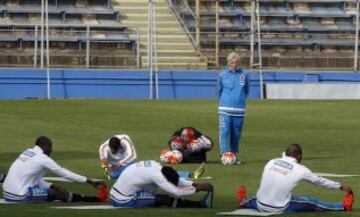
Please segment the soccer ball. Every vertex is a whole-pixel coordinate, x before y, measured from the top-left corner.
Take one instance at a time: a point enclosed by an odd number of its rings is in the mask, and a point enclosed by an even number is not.
[[[184,128],[181,132],[181,137],[185,142],[186,143],[187,143],[195,139],[195,131],[193,129],[189,128]]]
[[[221,161],[223,165],[231,165],[235,164],[236,160],[236,155],[234,153],[230,152],[228,152],[224,153],[221,157]]]
[[[185,148],[185,141],[180,137],[176,137],[172,138],[172,139],[170,143],[170,148],[173,150],[184,150]]]
[[[202,143],[201,143],[197,140],[193,140],[189,142],[186,146],[187,147],[187,151],[192,152],[190,153],[197,152],[198,152],[202,150]]]
[[[177,164],[181,163],[183,159],[183,156],[181,152],[177,150],[171,150],[167,148],[160,153],[160,160],[162,163]]]

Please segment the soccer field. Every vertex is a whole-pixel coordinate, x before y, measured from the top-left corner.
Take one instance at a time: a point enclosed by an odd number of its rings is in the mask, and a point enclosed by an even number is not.
[[[62,166],[89,177],[102,178],[98,155],[99,145],[111,135],[122,133],[129,134],[135,143],[139,159],[153,159],[158,160],[160,151],[167,146],[167,140],[176,129],[185,126],[193,126],[213,139],[215,143],[214,149],[209,153],[205,176],[215,177],[210,181],[215,187],[214,209],[173,209],[161,208],[76,211],[51,209],[53,206],[76,205],[84,205],[84,203],[73,204],[55,203],[0,205],[0,216],[41,216],[45,217],[70,216],[83,217],[110,216],[215,216],[217,212],[237,209],[235,191],[239,184],[246,185],[250,194],[256,193],[263,167],[267,160],[280,156],[285,147],[290,143],[296,142],[302,144],[304,158],[303,163],[315,172],[346,174],[360,174],[360,101],[277,101],[269,100],[248,102],[247,113],[240,147],[241,159],[245,164],[238,166],[224,166],[219,162],[217,135],[218,127],[217,100],[197,100],[187,101],[183,100],[159,101],[135,100],[58,100],[44,101],[30,100],[28,101],[0,101],[0,173],[6,171],[18,154],[28,147],[32,147],[36,138],[42,134],[51,138],[54,144],[52,157]],[[337,202],[342,200],[344,193],[339,191],[324,190],[307,183],[302,183],[293,193],[301,195],[314,196],[327,201]],[[353,212],[306,213],[306,216],[360,216],[359,202],[355,201]],[[69,183],[59,183],[71,191],[86,194],[95,194],[96,190],[88,185]],[[355,193],[355,200],[359,198],[360,177],[354,178],[335,178],[333,179],[351,185]],[[177,169],[194,171],[197,164],[175,165]],[[200,198],[205,194],[199,194],[192,198]],[[304,216],[304,212],[290,216]],[[49,172],[47,176],[54,176]]]

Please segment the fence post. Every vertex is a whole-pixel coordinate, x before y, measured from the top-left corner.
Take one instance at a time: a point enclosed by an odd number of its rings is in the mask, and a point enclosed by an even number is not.
[[[33,26],[35,27],[34,30],[34,53],[33,62],[34,60],[33,67],[36,68],[37,66],[37,54],[38,38],[38,27],[37,25]]]
[[[358,54],[359,38],[359,0],[357,0],[356,3],[356,23],[355,40],[355,44],[354,61],[354,71],[357,72],[358,70]]]
[[[90,27],[88,24],[86,27],[86,68],[89,68],[90,64]]]

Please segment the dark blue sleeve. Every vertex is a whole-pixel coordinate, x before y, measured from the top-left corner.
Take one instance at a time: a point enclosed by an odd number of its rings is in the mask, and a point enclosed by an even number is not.
[[[249,74],[247,73],[246,72],[245,81],[245,93],[246,97],[248,97],[250,88]]]

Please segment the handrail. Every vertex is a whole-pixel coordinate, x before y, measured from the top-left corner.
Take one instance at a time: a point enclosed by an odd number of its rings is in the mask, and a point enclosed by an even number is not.
[[[195,14],[191,8],[188,4],[186,0],[182,0],[185,6],[190,12],[194,19],[195,19],[196,15]]]
[[[196,39],[195,41],[194,37],[186,25],[184,21],[181,17],[179,13],[177,11],[172,1],[173,0],[167,0],[168,4],[177,18],[183,28],[190,39],[192,45],[195,50],[196,48]]]

